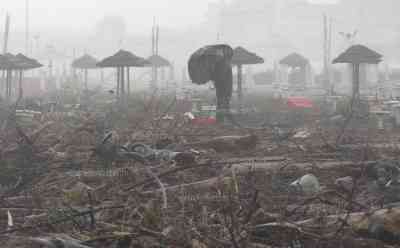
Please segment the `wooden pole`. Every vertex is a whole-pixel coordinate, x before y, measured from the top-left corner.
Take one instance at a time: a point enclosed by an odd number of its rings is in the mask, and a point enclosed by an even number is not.
[[[157,24],[156,31],[156,37],[155,50],[156,48],[155,53],[157,56],[159,53],[159,27]]]
[[[121,103],[123,107],[125,104],[125,96],[126,98],[125,91],[125,81],[124,74],[125,74],[124,72],[125,68],[123,67],[121,67],[121,82],[120,86],[121,90]]]
[[[241,111],[242,110],[243,98],[242,79],[242,65],[239,64],[237,67],[237,90],[239,105],[239,111]]]
[[[88,69],[84,69],[84,87],[87,94],[88,88]]]
[[[12,72],[9,68],[7,71],[7,77],[6,81],[7,87],[7,99],[10,100],[11,98],[11,87],[12,81],[11,83],[12,79]]]
[[[13,79],[12,70],[9,70],[9,80],[8,78],[9,82],[9,87],[8,85],[9,94],[8,92],[9,99],[11,99],[12,93],[12,81]]]
[[[9,70],[8,81],[9,81],[8,84],[8,96],[11,101],[12,91],[12,70]]]
[[[155,81],[154,83],[155,85],[154,84],[155,88],[156,90],[158,86],[158,68],[159,67],[155,66]]]
[[[127,94],[129,98],[130,94],[130,90],[131,92],[130,87],[130,67],[127,67]]]
[[[5,70],[0,71],[2,72],[1,88],[1,93],[2,95],[4,91],[4,98],[6,98],[6,86],[5,77],[6,79],[5,74]]]
[[[3,48],[3,54],[7,53],[8,47],[8,41],[10,25],[10,17],[8,13],[7,13],[5,25],[4,39]]]
[[[26,21],[25,26],[26,24],[25,31],[25,39],[26,45],[25,43],[26,49],[26,55],[29,55],[29,39],[30,41],[29,34],[29,0],[25,0],[25,9],[26,13],[25,20]]]
[[[325,13],[323,16],[323,56],[324,62],[323,66],[324,76],[324,87],[326,91],[327,89],[327,93],[329,93],[329,88],[330,88],[329,84],[328,65],[328,25],[327,16]]]
[[[359,76],[360,70],[360,64],[354,64],[353,67],[353,97],[355,100],[359,100],[360,96],[360,91],[359,93],[360,87],[360,81],[359,83],[360,74]]]
[[[7,101],[9,97],[9,95],[8,97],[9,89],[9,74],[8,70],[3,71],[5,72],[5,97]]]
[[[7,13],[6,17],[5,28],[4,37],[3,50],[3,54],[6,54],[8,50],[9,28],[10,30],[10,17],[8,13]],[[3,70],[2,75],[2,90],[4,90],[4,94],[7,99],[7,87],[6,70]]]
[[[152,34],[152,50],[151,52],[153,56],[155,53],[155,17],[153,17],[153,21]]]
[[[120,67],[117,67],[117,83],[116,92],[117,98],[119,101],[120,91]]]
[[[23,70],[20,70],[19,73],[19,93],[18,98],[19,100],[23,98],[23,84],[22,86],[23,82]]]
[[[156,29],[155,46],[155,54],[158,55],[159,55],[159,26],[157,23]],[[155,87],[157,90],[158,86],[158,73],[159,69],[157,65],[155,68]]]
[[[332,52],[332,31],[333,21],[331,17],[329,20],[328,40],[327,54],[328,60],[328,80],[330,84],[330,94],[333,95],[334,95],[335,90],[334,87],[334,76],[332,68],[331,58]]]
[[[152,49],[151,53],[153,56],[156,55],[156,31],[155,16],[153,19],[152,36]],[[151,90],[154,90],[156,82],[155,70],[155,66],[153,65],[152,64],[151,71]]]

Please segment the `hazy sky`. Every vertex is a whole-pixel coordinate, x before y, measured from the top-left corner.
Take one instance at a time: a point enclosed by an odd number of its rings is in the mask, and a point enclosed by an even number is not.
[[[130,32],[135,33],[147,32],[152,23],[153,16],[157,16],[160,24],[173,28],[180,28],[199,23],[203,20],[209,3],[218,1],[220,0],[29,0],[30,6],[31,28],[33,31],[38,29],[57,28],[88,29],[93,27],[97,20],[106,15],[121,15],[126,19]],[[20,29],[24,27],[25,13],[25,0],[0,0],[0,30],[1,30],[6,10],[11,12],[13,28]],[[314,2],[331,2],[337,0],[308,0]]]
[[[125,18],[129,26],[130,32],[147,32],[148,28],[152,23],[153,16],[157,16],[159,22],[165,26],[176,28],[184,27],[201,22],[204,18],[209,3],[218,0],[29,0],[30,9],[31,25],[31,29],[55,28],[53,27],[64,28],[70,27],[74,29],[81,28],[85,29],[90,28],[104,15],[120,15]],[[25,13],[25,0],[1,0],[0,11],[0,25],[2,26],[4,15],[7,10],[11,13],[13,26],[20,28],[24,27]]]

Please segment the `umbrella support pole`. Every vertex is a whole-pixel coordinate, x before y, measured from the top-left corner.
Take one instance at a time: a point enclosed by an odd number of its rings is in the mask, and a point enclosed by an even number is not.
[[[158,68],[157,66],[153,66],[152,69],[152,89],[154,92],[157,88],[158,84]]]
[[[239,111],[241,112],[242,110],[243,100],[243,96],[242,79],[242,65],[238,65],[237,68],[237,90],[239,106]]]
[[[6,84],[7,86],[6,81],[6,73],[3,69],[2,73],[1,84],[1,91],[3,95],[4,93],[4,97],[6,97],[7,88]]]
[[[127,95],[130,96],[130,90],[131,92],[130,87],[130,67],[127,67]]]
[[[7,101],[10,101],[11,99],[11,88],[12,74],[11,70],[7,70],[6,81],[6,97]]]
[[[87,93],[88,90],[88,69],[84,69],[84,88]]]
[[[360,74],[359,76],[360,70],[360,64],[354,64],[353,67],[353,93],[352,91],[354,101],[358,101],[360,98],[360,84],[359,80]]]
[[[17,102],[23,98],[23,84],[22,86],[23,82],[23,72],[21,69],[19,72],[19,91],[18,100]]]
[[[125,81],[124,72],[125,68],[123,67],[121,67],[121,82],[120,86],[121,90],[120,88],[121,92],[121,102],[123,106],[125,103]]]
[[[120,93],[120,67],[117,67],[117,83],[116,92],[117,98],[119,101]]]

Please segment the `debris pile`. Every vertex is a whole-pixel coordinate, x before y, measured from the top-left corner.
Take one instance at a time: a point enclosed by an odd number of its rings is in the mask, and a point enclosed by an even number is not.
[[[113,247],[118,248],[141,247],[192,247],[196,248],[219,247],[396,247],[400,238],[400,190],[398,152],[396,146],[382,145],[382,140],[395,139],[396,134],[380,132],[366,143],[362,143],[363,129],[340,134],[342,142],[337,142],[338,133],[333,130],[322,131],[314,125],[300,131],[279,127],[251,129],[215,125],[209,126],[195,126],[183,118],[156,118],[152,115],[137,117],[126,114],[124,122],[131,125],[108,125],[100,114],[75,111],[72,116],[49,116],[27,119],[19,112],[24,121],[11,117],[6,120],[0,136],[1,161],[0,176],[1,187],[0,218],[2,247]]]

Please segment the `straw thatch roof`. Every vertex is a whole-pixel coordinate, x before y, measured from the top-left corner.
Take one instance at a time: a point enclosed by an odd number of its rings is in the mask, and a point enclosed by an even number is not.
[[[171,66],[171,63],[166,59],[158,55],[153,55],[148,58],[147,57],[147,61],[149,61],[151,65],[151,66],[162,67],[166,67]]]
[[[292,53],[285,57],[280,61],[280,64],[287,65],[291,67],[302,67],[306,66],[309,62],[310,61],[303,56],[297,53]]]
[[[128,51],[122,50],[120,50],[115,54],[111,56],[104,59],[98,63],[97,62],[97,66],[102,67],[142,67],[146,66],[150,64],[151,63],[141,57],[139,57]]]
[[[344,52],[340,54],[337,58],[333,60],[333,63],[343,63],[360,64],[364,63],[371,64],[377,64],[381,62],[382,60],[382,55],[376,52],[365,46],[361,45],[354,45],[349,48]]]
[[[38,68],[44,66],[34,59],[28,57],[22,54],[14,55],[9,53],[5,53],[7,54],[0,55],[0,69],[5,70],[11,69],[12,70],[26,70]]]
[[[15,66],[11,59],[7,56],[3,55],[0,55],[0,69],[2,70],[11,69]]]
[[[98,63],[97,59],[96,59],[90,55],[86,54],[81,57],[73,61],[72,66],[72,67],[80,69],[93,69],[97,68],[97,63]]]
[[[21,53],[20,53],[15,56],[18,61],[18,65],[20,68],[21,69],[27,70],[30,69],[34,69],[42,67],[43,65],[36,60],[28,57],[24,55]]]
[[[232,64],[237,65],[244,65],[249,64],[247,65],[254,64],[260,64],[264,63],[264,59],[254,53],[250,52],[242,47],[238,47],[234,49],[234,53],[232,59]]]

